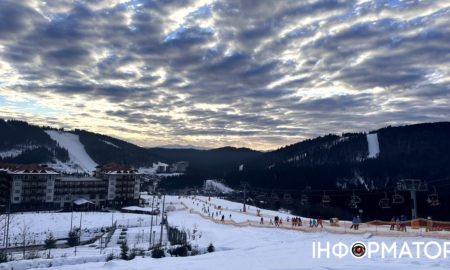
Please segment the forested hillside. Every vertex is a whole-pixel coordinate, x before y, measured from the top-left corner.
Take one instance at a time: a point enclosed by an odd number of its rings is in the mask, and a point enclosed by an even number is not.
[[[42,128],[31,125],[25,122],[12,120],[6,121],[0,118],[0,161],[15,163],[41,163],[50,162],[57,159],[64,162],[68,160],[68,154],[67,150],[58,146],[56,142],[51,139],[49,135],[44,132]]]
[[[80,141],[84,146],[86,151],[95,162],[99,164],[104,164],[112,162],[127,164],[131,164],[137,167],[144,166],[152,166],[153,162],[165,161],[165,158],[157,156],[151,153],[146,149],[124,141],[108,136],[76,129],[74,133],[78,135]]]

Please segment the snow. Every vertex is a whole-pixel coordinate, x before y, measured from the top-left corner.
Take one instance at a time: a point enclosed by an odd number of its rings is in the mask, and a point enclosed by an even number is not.
[[[24,151],[21,149],[12,149],[5,151],[1,151],[0,154],[0,158],[10,157],[13,158],[18,156]]]
[[[378,137],[377,133],[372,133],[374,134],[367,134],[368,149],[369,151],[368,158],[374,158],[378,157],[380,152],[379,145]]]
[[[87,153],[84,147],[80,141],[78,135],[72,133],[53,130],[46,130],[45,132],[62,147],[68,150],[69,154],[70,161],[83,171],[87,173],[92,173],[97,165]]]
[[[13,158],[18,156],[22,154],[24,151],[29,150],[35,149],[39,147],[40,146],[32,145],[16,145],[15,148],[12,148],[8,150],[0,151],[0,158]]]
[[[110,145],[116,148],[120,149],[120,147],[116,145],[115,144],[105,140],[99,140],[106,144]]]
[[[164,167],[164,171],[166,171],[166,170],[169,165],[165,163],[159,162],[157,163],[153,163],[153,166],[151,167],[141,167],[138,169],[139,173],[145,174],[149,174],[151,175],[156,174],[158,167]]]
[[[224,193],[224,194],[233,192],[233,190],[222,183],[216,180],[215,180],[210,179],[205,181],[204,188],[206,190],[210,190],[218,192]]]
[[[422,269],[444,270],[450,268],[450,261],[442,257],[432,261],[423,256],[419,259],[382,259],[379,254],[371,258],[356,259],[350,256],[339,259],[312,259],[312,244],[317,241],[335,243],[341,242],[349,245],[357,241],[382,241],[389,245],[395,242],[399,243],[432,240],[425,237],[415,237],[397,232],[397,237],[389,237],[363,232],[357,234],[343,233],[332,233],[308,227],[307,232],[290,229],[288,225],[283,228],[277,228],[273,226],[260,227],[240,225],[247,220],[256,220],[260,217],[255,216],[256,208],[251,206],[247,213],[240,213],[238,209],[242,209],[242,204],[225,200],[200,196],[194,198],[171,196],[166,196],[166,204],[185,204],[188,209],[168,213],[168,224],[191,232],[195,229],[197,237],[191,241],[193,247],[198,246],[201,250],[211,243],[217,248],[215,252],[197,256],[187,257],[167,257],[160,259],[144,258],[138,257],[131,261],[116,260],[108,262],[101,261],[101,257],[97,249],[97,255],[84,255],[74,258],[73,256],[55,261],[49,269],[62,270],[106,269],[115,270],[125,269],[136,270],[156,269],[160,270],[185,269],[205,270],[240,269],[276,270],[287,269],[327,269],[331,270],[364,269],[382,269],[386,270],[409,269],[415,270]],[[225,223],[206,217],[199,212],[207,205],[212,209],[220,204],[227,219]],[[265,218],[275,214],[285,218],[287,214],[274,211],[262,210]],[[140,231],[144,234],[143,228],[137,227],[129,230],[130,235],[139,236]],[[34,266],[46,268],[45,260],[35,260]],[[22,270],[19,263],[24,264],[28,261],[14,263],[14,270]],[[11,269],[12,263],[2,264],[1,269]],[[228,213],[232,213],[232,218],[228,219]],[[444,240],[434,239],[441,244]],[[386,228],[381,227],[379,229],[390,231]],[[147,200],[152,197],[148,195]]]
[[[79,227],[81,217],[82,229],[99,229],[102,227],[106,227],[111,226],[112,222],[116,221],[118,225],[138,225],[140,217],[148,221],[149,216],[145,215],[125,213],[88,212],[74,212],[72,217],[72,213],[65,212],[63,213],[17,213],[12,215],[11,220],[11,230],[10,235],[11,239],[18,238],[25,224],[28,228],[29,232],[33,234],[33,236],[37,243],[41,243],[46,238],[46,233],[51,231],[54,234],[55,238],[62,238],[66,237],[70,229],[71,220],[72,218],[72,226]],[[10,242],[14,243],[14,240]]]

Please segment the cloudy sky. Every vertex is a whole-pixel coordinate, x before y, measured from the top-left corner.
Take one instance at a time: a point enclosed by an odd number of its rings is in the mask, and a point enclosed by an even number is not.
[[[365,131],[389,125],[450,120],[450,0],[332,1],[247,0],[237,1],[181,0],[149,1],[132,0],[76,1],[59,0],[37,1],[0,0],[0,117],[26,120],[33,123],[72,128],[81,128],[122,138],[144,146],[167,144],[189,144],[212,147],[230,145],[269,149],[319,135],[352,131]]]

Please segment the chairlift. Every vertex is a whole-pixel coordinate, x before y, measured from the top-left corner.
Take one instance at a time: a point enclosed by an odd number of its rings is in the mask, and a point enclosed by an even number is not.
[[[351,209],[357,209],[358,208],[358,204],[356,202],[352,201],[350,201],[349,206]]]
[[[278,194],[273,192],[271,195],[271,199],[274,200],[279,200],[279,198]]]
[[[434,192],[434,193],[428,195],[428,197],[427,201],[430,205],[431,206],[436,206],[440,205],[438,194],[437,194],[435,186],[433,186]]]
[[[394,190],[394,193],[392,197],[392,204],[403,204],[405,200],[404,197],[399,194]]]
[[[390,208],[390,201],[387,195],[387,193],[385,193],[385,197],[379,200],[379,204],[380,208],[386,209]]]
[[[309,200],[309,199],[308,195],[304,194],[302,194],[301,197],[301,205],[304,205],[308,204]]]
[[[355,194],[354,190],[353,189],[353,193],[350,200],[352,203],[357,204],[361,203],[361,199],[360,196],[356,195]]]
[[[287,193],[284,193],[283,195],[283,199],[284,201],[290,203],[288,202],[292,202],[292,198],[291,194]]]
[[[323,207],[328,207],[328,206],[331,201],[331,199],[329,195],[326,195],[325,191],[322,197],[322,203]]]

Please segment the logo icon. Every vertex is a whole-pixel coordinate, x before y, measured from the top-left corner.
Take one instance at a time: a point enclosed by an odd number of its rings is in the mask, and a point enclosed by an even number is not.
[[[359,242],[357,242],[353,244],[351,250],[352,253],[355,258],[363,258],[366,253],[366,247],[363,243]]]

